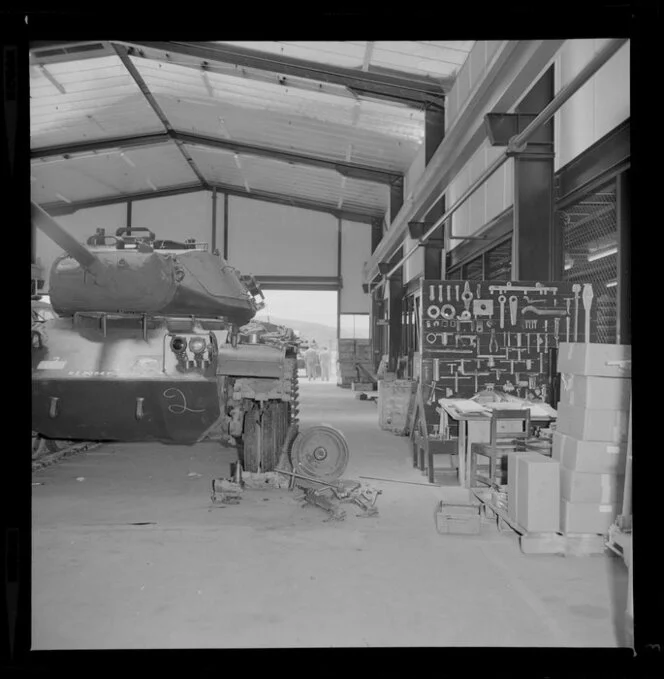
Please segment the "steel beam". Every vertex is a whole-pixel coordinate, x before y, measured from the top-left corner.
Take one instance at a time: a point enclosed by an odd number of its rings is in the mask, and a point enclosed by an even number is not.
[[[343,176],[372,182],[388,184],[399,180],[404,176],[400,173],[351,162],[332,160],[312,155],[211,137],[173,130],[163,133],[145,134],[86,141],[32,149],[30,153],[32,159],[40,159],[113,149],[137,148],[166,143],[172,141],[208,148],[214,148],[240,154],[271,158],[285,162],[318,167],[335,171]]]
[[[371,224],[373,219],[378,217],[377,213],[361,212],[336,208],[336,204],[328,204],[312,200],[294,197],[287,195],[255,190],[248,191],[241,187],[217,183],[211,184],[219,190],[225,192],[229,195],[278,204],[303,209],[332,214],[334,216],[349,221]]]
[[[349,210],[338,210],[335,205],[304,199],[282,194],[278,194],[253,190],[249,192],[241,187],[215,183],[204,189],[199,183],[195,183],[149,191],[89,199],[67,203],[57,202],[41,204],[42,209],[54,216],[74,213],[79,210],[134,201],[191,193],[215,188],[219,191],[230,195],[303,209],[332,214],[335,217],[354,222],[371,224],[378,216],[374,213],[368,213]]]
[[[168,119],[130,58],[125,47],[113,44],[113,47],[117,55],[145,98],[148,103],[161,122],[164,126],[167,132],[173,132],[173,129]],[[188,152],[181,142],[176,142],[181,153],[198,179],[203,188],[209,188],[207,181]]]
[[[341,285],[341,278],[332,276],[302,276],[256,275],[255,278],[263,290],[321,290],[338,291]]]
[[[425,113],[425,165],[428,165],[434,154],[445,136],[445,109],[427,109]]]
[[[67,203],[56,202],[40,204],[40,207],[52,216],[56,216],[70,214],[82,209],[88,209],[98,207],[135,201],[199,192],[205,190],[197,183],[193,184],[189,184],[153,191],[140,192],[131,194],[123,194],[114,196],[89,199]]]
[[[290,77],[340,85],[360,94],[384,98],[420,108],[425,105],[442,106],[445,92],[451,88],[454,79],[435,79],[423,76],[368,72],[273,54],[231,45],[206,42],[201,43],[150,41],[112,41],[127,46],[131,55],[167,61],[176,55],[178,64],[195,68],[209,68],[215,64],[229,64],[239,67],[234,74],[243,77],[252,76],[242,69],[246,68],[279,74],[289,86],[297,87],[299,83],[286,80]]]
[[[390,186],[389,205],[389,220],[391,224],[403,205],[404,199],[404,182],[403,178],[400,180],[395,182]]]

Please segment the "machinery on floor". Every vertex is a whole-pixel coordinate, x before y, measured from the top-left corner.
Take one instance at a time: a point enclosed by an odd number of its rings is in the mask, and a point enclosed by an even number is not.
[[[43,323],[46,342],[33,349],[33,431],[49,440],[142,441],[189,444],[214,436],[236,447],[243,469],[250,471],[270,471],[276,464],[290,424],[298,421],[297,338],[291,329],[250,323],[263,302],[260,288],[252,277],[243,276],[218,255],[191,242],[158,241],[148,229],[119,229],[113,237],[100,230],[84,246],[33,202],[32,221],[66,252],[53,263],[49,281],[49,296],[57,317]]]

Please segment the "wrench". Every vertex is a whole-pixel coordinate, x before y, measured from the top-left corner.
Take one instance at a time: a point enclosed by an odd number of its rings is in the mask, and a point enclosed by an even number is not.
[[[476,298],[478,299],[480,298],[481,286],[478,282],[476,289]]]
[[[569,343],[570,339],[570,318],[569,314],[566,318],[566,342]]]
[[[545,352],[548,352],[548,334],[546,334],[544,335],[545,343]]]
[[[529,353],[530,351],[530,340],[531,334],[529,333],[527,333],[527,347]]]
[[[521,347],[522,344],[521,339],[521,333],[518,333],[517,336],[517,346],[520,347]]]
[[[434,301],[435,299],[435,289],[434,285],[430,285],[430,293],[429,297],[430,301]]]
[[[575,317],[574,340],[575,344],[578,340],[578,323],[579,301],[579,293],[581,290],[581,284],[574,284],[572,288],[574,293],[575,309]]]
[[[511,326],[515,326],[517,322],[517,318],[518,300],[516,296],[510,296],[509,300],[510,308]]]
[[[456,301],[458,302],[460,301],[459,292],[459,285],[457,285],[455,286],[456,292]]]
[[[538,332],[537,337],[537,349],[538,353],[541,351],[540,348],[542,341],[541,335]]]
[[[443,301],[443,285],[441,284],[439,284],[438,289],[438,300],[441,304]]]
[[[448,302],[451,301],[452,297],[451,296],[451,287],[449,284],[447,287],[447,300]]]
[[[561,319],[558,318],[554,319],[554,335],[556,342],[556,347],[559,347],[559,330],[560,320]]]
[[[590,313],[594,295],[592,285],[590,284],[585,284],[583,288],[582,298],[585,312],[585,330],[584,341],[589,344],[590,341]]]
[[[506,299],[505,295],[500,295],[498,299],[498,300],[500,304],[500,329],[504,328],[504,310]]]

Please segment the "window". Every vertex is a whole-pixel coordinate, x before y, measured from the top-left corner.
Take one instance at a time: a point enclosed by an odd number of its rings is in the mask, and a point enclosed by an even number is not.
[[[339,318],[340,330],[340,338],[345,339],[370,339],[370,318],[369,314],[341,314]]]
[[[507,281],[511,279],[512,261],[512,239],[510,235],[508,239],[493,248],[486,253],[486,280]]]
[[[617,339],[618,259],[618,236],[616,202],[616,182],[613,180],[600,188],[568,205],[558,213],[562,230],[564,268],[562,280],[592,284],[597,312],[597,332],[595,337],[591,337],[591,341],[603,343],[615,343]]]

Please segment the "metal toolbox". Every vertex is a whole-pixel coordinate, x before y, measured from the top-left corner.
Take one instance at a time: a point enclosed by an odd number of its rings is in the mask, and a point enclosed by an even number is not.
[[[481,526],[480,503],[468,488],[442,488],[443,498],[437,505],[435,517],[437,531],[441,534],[480,534]]]

